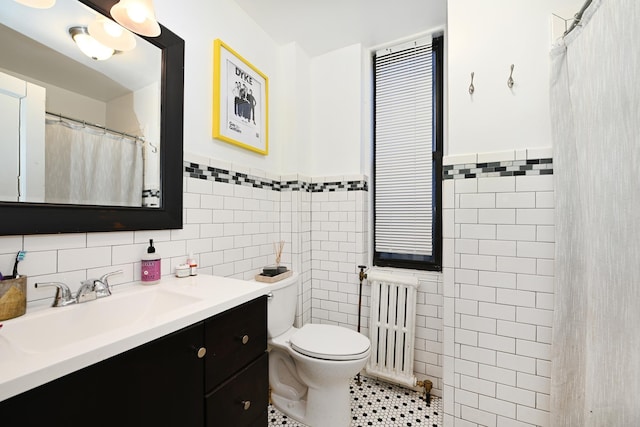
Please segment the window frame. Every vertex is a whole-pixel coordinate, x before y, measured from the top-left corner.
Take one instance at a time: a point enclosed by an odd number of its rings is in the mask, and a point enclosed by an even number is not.
[[[444,125],[444,60],[443,55],[444,35],[440,35],[432,37],[432,51],[434,55],[434,70],[433,77],[434,85],[433,100],[433,146],[432,150],[433,161],[432,200],[434,212],[432,218],[432,253],[430,257],[424,256],[423,260],[415,260],[401,259],[399,254],[395,254],[397,258],[388,258],[386,254],[376,251],[376,146],[376,55],[372,56],[373,103],[373,133],[372,198],[373,240],[372,245],[374,266],[431,271],[442,271],[442,185]]]

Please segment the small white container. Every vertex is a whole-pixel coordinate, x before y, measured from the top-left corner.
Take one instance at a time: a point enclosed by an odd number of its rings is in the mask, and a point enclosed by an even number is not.
[[[190,276],[191,268],[188,264],[181,264],[175,267],[175,276],[181,278],[188,277]]]

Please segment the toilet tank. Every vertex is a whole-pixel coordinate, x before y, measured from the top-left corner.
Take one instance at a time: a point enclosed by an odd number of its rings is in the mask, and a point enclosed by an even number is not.
[[[268,338],[277,337],[293,326],[295,318],[298,290],[298,280],[299,278],[297,273],[293,273],[290,277],[270,285],[269,291],[273,296],[268,301],[267,315],[268,321]]]

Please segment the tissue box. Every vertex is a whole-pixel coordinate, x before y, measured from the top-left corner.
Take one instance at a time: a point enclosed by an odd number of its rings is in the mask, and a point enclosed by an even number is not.
[[[20,276],[15,279],[8,279],[0,281],[0,320],[6,320],[23,315],[26,311],[26,292],[27,276]]]

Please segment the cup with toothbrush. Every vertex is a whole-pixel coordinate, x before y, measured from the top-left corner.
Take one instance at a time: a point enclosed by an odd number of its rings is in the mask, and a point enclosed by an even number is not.
[[[26,311],[26,292],[27,276],[18,274],[18,263],[25,259],[26,251],[19,251],[16,256],[15,262],[11,276],[4,276],[0,281],[0,321],[9,319],[23,315]]]

